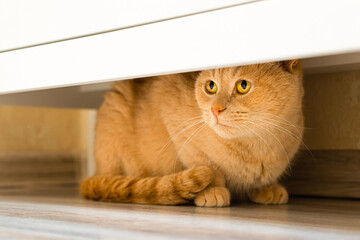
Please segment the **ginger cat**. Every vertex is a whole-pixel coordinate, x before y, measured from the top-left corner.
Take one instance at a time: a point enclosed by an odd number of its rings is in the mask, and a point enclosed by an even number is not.
[[[113,90],[105,95],[105,99],[98,112],[96,125],[95,154],[97,169],[95,176],[85,179],[80,186],[81,192],[85,198],[104,201],[172,205],[194,201],[197,206],[214,207],[229,206],[232,199],[247,197],[254,202],[264,204],[282,204],[288,201],[287,190],[276,182],[289,165],[300,144],[303,131],[302,99],[303,94],[301,65],[298,60],[287,61],[217,69],[191,73],[169,75],[118,82],[113,85]]]

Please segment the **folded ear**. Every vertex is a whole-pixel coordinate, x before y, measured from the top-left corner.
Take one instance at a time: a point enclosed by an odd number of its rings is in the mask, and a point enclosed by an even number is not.
[[[298,59],[294,59],[296,60],[292,60],[282,61],[281,63],[285,71],[289,71],[287,72],[293,73],[300,65],[300,63]]]

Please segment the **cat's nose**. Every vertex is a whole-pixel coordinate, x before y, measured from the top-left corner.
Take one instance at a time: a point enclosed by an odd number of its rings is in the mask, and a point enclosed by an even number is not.
[[[219,116],[220,112],[224,111],[226,108],[220,105],[213,105],[211,108],[213,115],[217,118]]]

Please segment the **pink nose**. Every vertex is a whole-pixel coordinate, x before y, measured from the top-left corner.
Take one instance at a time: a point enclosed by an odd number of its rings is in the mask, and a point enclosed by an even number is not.
[[[213,105],[211,108],[212,112],[216,119],[217,119],[220,113],[221,112],[225,110],[226,108],[222,106],[217,105]]]

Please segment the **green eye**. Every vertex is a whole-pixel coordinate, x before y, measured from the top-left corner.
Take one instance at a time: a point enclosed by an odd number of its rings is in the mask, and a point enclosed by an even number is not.
[[[249,91],[251,87],[251,83],[248,81],[244,80],[240,80],[240,82],[239,80],[236,86],[237,90],[240,94],[246,94],[248,91],[249,93]]]
[[[217,92],[218,88],[215,82],[213,81],[207,81],[206,86],[205,85],[206,91],[210,94],[215,94]]]

